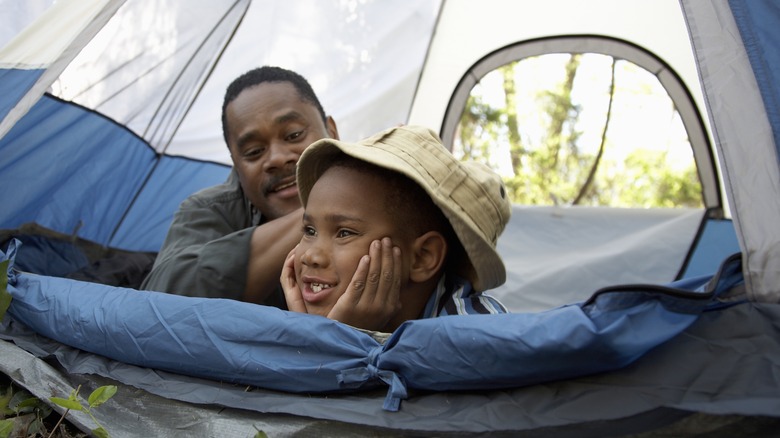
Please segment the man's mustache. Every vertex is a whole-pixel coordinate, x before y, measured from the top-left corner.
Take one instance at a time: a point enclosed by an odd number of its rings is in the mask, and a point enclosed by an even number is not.
[[[282,181],[292,176],[294,179],[296,175],[296,167],[291,167],[293,168],[286,169],[279,173],[273,175],[268,179],[264,185],[263,189],[263,193],[267,194],[273,192],[275,187],[279,185]]]

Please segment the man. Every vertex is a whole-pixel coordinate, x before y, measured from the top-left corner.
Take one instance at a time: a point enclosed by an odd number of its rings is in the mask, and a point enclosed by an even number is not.
[[[308,82],[296,72],[268,66],[252,70],[237,78],[227,89],[222,110],[223,134],[231,155],[233,169],[225,183],[198,192],[184,201],[177,212],[153,268],[140,288],[193,296],[228,298],[284,307],[284,298],[278,283],[285,257],[301,239],[302,210],[296,183],[296,164],[301,154],[311,143],[322,138],[339,138],[335,121],[326,114]]]

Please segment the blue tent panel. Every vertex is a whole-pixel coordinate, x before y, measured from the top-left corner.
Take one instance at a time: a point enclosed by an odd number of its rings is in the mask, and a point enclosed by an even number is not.
[[[191,194],[199,190],[225,181],[230,171],[230,166],[193,160],[179,157],[161,156],[155,169],[110,242],[110,246],[127,250],[157,252],[161,247],[175,212],[182,201]]]
[[[4,119],[12,109],[27,92],[43,73],[46,69],[33,69],[29,70],[13,69],[0,69],[0,96],[4,96],[0,101],[0,120]]]
[[[155,160],[156,154],[140,138],[104,117],[80,107],[45,96],[0,140],[0,182],[4,188],[4,205],[13,207],[0,210],[0,228],[15,228],[30,221],[64,234],[75,234],[98,243],[106,244]]]
[[[690,257],[680,278],[689,278],[698,276],[711,274],[716,271],[722,260],[731,254],[740,252],[740,248],[732,220],[718,219],[707,219],[703,225],[703,229],[698,237]]]
[[[778,98],[780,94],[780,72],[775,66],[780,65],[780,53],[777,49],[780,45],[780,28],[777,24],[780,20],[780,3],[772,1],[740,1],[730,0],[729,4],[742,39],[748,57],[761,93],[767,116],[771,125],[776,146],[780,157],[780,102]]]
[[[96,113],[46,95],[0,141],[0,184],[14,189],[4,191],[4,204],[14,206],[0,211],[0,228],[13,229],[31,222],[61,233],[74,234],[97,243],[127,250],[155,252],[159,250],[178,204],[189,195],[201,189],[225,181],[229,172],[229,166],[177,157],[160,156],[143,140],[125,128]]]

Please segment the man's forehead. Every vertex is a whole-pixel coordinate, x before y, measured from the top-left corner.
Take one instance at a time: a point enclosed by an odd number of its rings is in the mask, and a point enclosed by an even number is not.
[[[241,92],[234,100],[229,103],[226,109],[227,117],[232,118],[254,117],[260,111],[264,112],[264,117],[274,121],[285,122],[319,115],[315,105],[304,99],[290,83],[265,83],[250,87]]]
[[[236,100],[241,99],[256,99],[258,98],[280,100],[310,105],[315,106],[303,97],[298,89],[291,82],[285,81],[268,81],[249,86],[243,90],[236,96]]]

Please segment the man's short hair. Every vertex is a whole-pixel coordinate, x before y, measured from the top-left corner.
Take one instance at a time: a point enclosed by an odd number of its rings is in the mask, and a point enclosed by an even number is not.
[[[327,117],[321,104],[312,88],[306,79],[296,72],[278,67],[270,66],[263,66],[249,71],[236,78],[227,88],[223,103],[221,116],[222,122],[223,138],[228,145],[226,107],[242,92],[248,88],[267,82],[287,82],[293,85],[302,100],[311,104],[317,109],[321,116],[324,123],[327,123]]]

